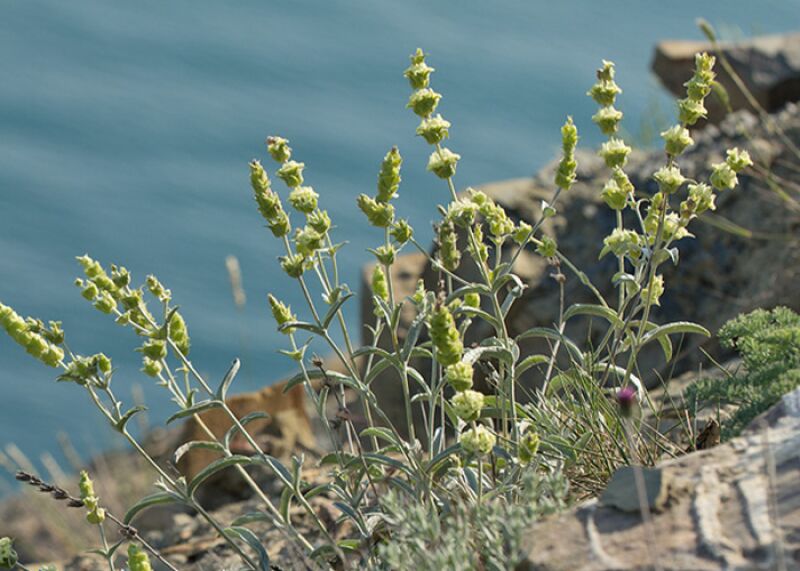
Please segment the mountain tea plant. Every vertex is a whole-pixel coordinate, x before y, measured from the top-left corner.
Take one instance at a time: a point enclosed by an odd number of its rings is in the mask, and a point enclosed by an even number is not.
[[[715,195],[735,188],[738,173],[752,163],[746,151],[729,150],[725,161],[713,165],[708,180],[693,180],[682,175],[679,158],[693,143],[689,128],[706,115],[704,101],[714,85],[713,56],[698,53],[685,98],[678,102],[679,122],[662,133],[666,161],[653,175],[659,191],[650,196],[636,190],[624,170],[631,148],[616,136],[623,114],[614,107],[619,92],[613,63],[604,61],[588,94],[600,106],[592,120],[608,138],[599,151],[608,168],[608,180],[598,192],[616,214],[617,226],[601,244],[585,244],[616,260],[616,298],[608,301],[541,228],[576,181],[578,130],[570,117],[561,128],[562,156],[555,173],[553,194],[534,223],[515,222],[486,193],[470,189],[458,195],[454,179],[461,156],[446,146],[451,125],[437,110],[442,96],[431,87],[432,68],[418,49],[404,73],[412,90],[407,107],[420,119],[416,132],[432,149],[426,169],[442,181],[442,216],[436,228],[438,247],[432,255],[414,239],[412,227],[395,212],[403,159],[397,147],[389,150],[381,163],[375,195],[360,194],[355,201],[369,225],[383,229],[384,240],[370,251],[376,258],[370,292],[376,318],[369,346],[355,346],[342,311],[355,294],[340,279],[337,258],[342,248],[319,194],[304,182],[305,163],[296,161],[286,138],[267,138],[267,152],[277,165],[273,174],[289,188],[286,209],[265,167],[255,159],[250,164],[250,179],[258,211],[285,251],[279,265],[301,290],[307,305],[299,312],[269,294],[269,307],[286,342],[285,355],[296,362],[299,371],[286,388],[302,385],[321,419],[330,452],[320,460],[329,469],[327,482],[311,487],[303,480],[305,457],[295,456],[288,467],[262,450],[247,425],[264,414],[236,418],[225,400],[240,364],[237,359],[216,388],[191,363],[189,330],[169,291],[153,275],[137,286],[124,266],[105,267],[87,255],[77,258],[84,275],[75,282],[85,299],[139,337],[143,372],[167,391],[177,410],[167,422],[193,417],[204,428],[201,412],[218,408],[230,417],[232,428],[220,439],[206,428],[208,440],[187,442],[174,453],[175,463],[191,449],[210,449],[223,455],[188,481],[167,470],[148,454],[129,429],[129,422],[143,407],[125,408],[111,388],[116,373],[109,356],[74,353],[59,323],[24,317],[0,303],[0,323],[11,338],[44,364],[60,370],[58,379],[81,386],[103,416],[157,472],[156,491],[111,522],[129,532],[139,513],[155,505],[174,503],[189,507],[218,532],[246,569],[270,570],[268,548],[247,525],[266,521],[286,534],[311,567],[392,569],[402,561],[438,561],[437,568],[457,560],[464,568],[508,568],[518,558],[520,534],[532,519],[566,505],[568,482],[571,498],[587,497],[601,489],[617,466],[651,463],[676,449],[641,418],[651,404],[638,365],[643,347],[658,342],[669,362],[673,349],[670,335],[710,333],[690,321],[657,325],[651,318],[666,287],[663,265],[679,263],[677,243],[689,238],[692,220],[715,207]],[[522,251],[534,250],[548,261],[561,290],[559,321],[510,336],[505,317],[527,286],[513,271]],[[197,501],[196,493],[208,478],[227,468],[239,472],[262,506],[230,523],[220,522]],[[140,536],[131,533],[111,545],[106,531],[110,518],[85,473],[72,505],[86,508],[88,523],[99,528],[100,552],[114,571],[118,548],[129,541],[129,569],[150,569],[149,557],[161,557]],[[432,292],[420,282],[414,295],[400,299],[390,278],[399,253],[411,247],[423,252],[442,279]],[[377,376],[390,372],[402,388],[404,420],[396,421],[372,385]],[[330,498],[353,532],[337,539],[309,501],[320,494]],[[568,321],[586,315],[604,327],[599,343],[580,342],[565,335]],[[345,403],[345,391],[357,395],[367,426],[359,431],[347,409],[328,419],[329,403]],[[246,472],[249,465],[267,468],[284,488],[277,502]],[[594,295],[594,303],[566,305],[563,287],[571,275]],[[333,353],[344,373],[329,371],[307,351],[312,340]],[[519,342],[531,338],[547,339],[551,350],[544,354],[523,354]],[[465,347],[465,334],[481,322],[492,330],[477,346]],[[250,457],[230,451],[232,437],[243,437],[255,451]],[[0,567],[17,564],[10,542],[0,543]],[[474,389],[478,369],[488,375],[489,393]],[[413,307],[414,320],[400,332],[400,311]],[[476,270],[476,282],[465,281],[458,269]],[[522,382],[524,372],[538,372],[538,383]],[[301,528],[295,518],[299,510],[307,522]],[[67,497],[40,481],[44,491]]]

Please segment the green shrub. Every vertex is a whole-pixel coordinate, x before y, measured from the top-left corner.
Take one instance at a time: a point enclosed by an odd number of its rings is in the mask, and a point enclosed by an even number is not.
[[[779,401],[782,396],[800,385],[800,316],[784,306],[769,311],[760,309],[731,320],[720,329],[719,336],[722,346],[737,351],[741,357],[744,370],[724,379],[702,379],[687,389],[687,398],[690,410],[695,410],[702,402],[717,405],[733,405],[735,409],[732,415],[721,422],[722,439],[728,439],[737,435],[756,417]]]

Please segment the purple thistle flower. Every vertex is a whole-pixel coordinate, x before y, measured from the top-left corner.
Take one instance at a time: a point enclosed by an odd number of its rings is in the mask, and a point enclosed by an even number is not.
[[[616,395],[616,399],[621,411],[625,415],[629,415],[632,411],[637,399],[636,394],[636,389],[632,386],[626,386],[619,390]]]

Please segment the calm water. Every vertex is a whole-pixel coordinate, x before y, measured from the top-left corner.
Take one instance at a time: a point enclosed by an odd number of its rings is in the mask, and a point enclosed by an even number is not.
[[[139,280],[152,271],[172,289],[189,322],[197,367],[216,380],[236,354],[246,360],[238,390],[252,390],[291,372],[290,362],[275,352],[285,341],[275,332],[264,301],[269,290],[300,307],[300,297],[274,263],[280,247],[263,228],[249,195],[247,160],[264,156],[264,136],[279,133],[291,139],[297,159],[307,162],[307,177],[350,245],[343,257],[343,272],[353,289],[376,236],[364,229],[353,199],[359,191],[373,192],[378,163],[391,144],[398,144],[406,159],[399,208],[425,240],[444,188],[423,171],[429,148],[413,136],[416,120],[404,107],[409,91],[401,73],[418,44],[431,54],[435,87],[446,95],[440,110],[453,123],[451,147],[463,156],[457,181],[461,186],[530,174],[556,154],[558,129],[566,114],[574,115],[588,145],[599,140],[589,121],[594,106],[584,94],[602,57],[616,61],[624,94],[619,101],[632,132],[655,107],[670,112],[648,68],[654,42],[665,37],[699,37],[692,23],[701,6],[694,1],[648,2],[485,2],[375,1],[209,2],[3,1],[0,8],[0,299],[23,313],[63,321],[72,349],[85,353],[106,351],[118,366],[117,391],[129,401],[132,384],[142,383],[154,422],[166,415],[172,405],[138,371],[135,337],[92,309],[71,285],[78,269],[73,256],[87,252],[102,261],[126,265]],[[55,432],[65,430],[84,454],[114,442],[80,388],[53,382],[53,372],[34,362],[4,336],[0,340],[0,446],[14,442],[33,458],[58,449]],[[799,25],[800,1],[707,2],[703,13],[734,35],[785,31]],[[223,260],[230,253],[240,258],[249,303],[243,316],[235,312]],[[358,305],[352,304],[347,317],[356,326]]]

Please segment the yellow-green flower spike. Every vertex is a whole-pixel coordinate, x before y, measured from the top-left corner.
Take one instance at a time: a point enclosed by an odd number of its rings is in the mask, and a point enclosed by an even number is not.
[[[711,187],[702,183],[690,184],[688,187],[688,200],[693,203],[692,214],[699,215],[708,210],[716,210],[715,199],[716,198]]]
[[[434,145],[440,143],[445,139],[449,137],[449,130],[451,123],[443,118],[439,113],[434,117],[424,118],[416,130],[416,134],[423,137],[427,143]]]
[[[604,240],[604,248],[602,249],[599,257],[601,258],[609,252],[613,253],[616,256],[627,256],[633,259],[637,259],[640,255],[642,242],[641,238],[635,231],[616,228]]]
[[[476,224],[473,228],[474,242],[474,246],[471,240],[467,247],[476,260],[485,263],[488,259],[488,249],[484,241],[483,229],[481,224]]]
[[[443,305],[434,310],[430,319],[429,325],[430,335],[435,351],[435,357],[438,362],[445,366],[452,365],[460,361],[463,351],[463,344],[453,317],[449,310]]]
[[[283,210],[279,210],[274,217],[270,219],[268,225],[274,236],[280,238],[288,235],[291,230],[291,224],[288,216]]]
[[[376,250],[371,250],[380,264],[384,266],[389,266],[394,263],[397,252],[395,248],[391,245],[382,245],[375,249]]]
[[[457,164],[461,157],[459,154],[453,152],[446,148],[442,148],[434,151],[430,156],[427,166],[427,170],[432,172],[440,178],[445,179],[449,178],[455,175]]]
[[[143,357],[143,361],[142,372],[149,376],[154,378],[158,377],[162,370],[162,365],[160,361],[151,359],[148,357]]]
[[[527,222],[521,221],[516,228],[513,233],[512,237],[515,242],[520,245],[524,244],[531,234],[532,228]]]
[[[393,147],[385,156],[382,162],[378,177],[376,200],[382,203],[389,202],[395,195],[401,182],[400,171],[402,163],[402,158],[397,147]]]
[[[159,301],[166,302],[171,300],[171,291],[165,288],[157,278],[153,275],[148,275],[146,279],[146,285],[151,294],[159,300]]]
[[[291,307],[281,302],[271,294],[269,294],[268,299],[273,317],[279,327],[287,323],[297,321],[296,315],[291,312]],[[294,328],[287,328],[282,330],[282,333],[288,335],[294,332]]]
[[[442,264],[448,271],[455,271],[460,264],[461,258],[461,253],[458,248],[457,241],[457,235],[452,221],[443,221],[439,227],[438,237],[439,245],[439,252]]]
[[[357,204],[360,210],[364,213],[368,220],[373,226],[385,228],[391,225],[394,219],[394,207],[389,203],[378,202],[365,194],[361,194],[357,199]]]
[[[87,522],[94,524],[101,524],[105,519],[105,510],[99,506],[99,499],[96,495],[93,487],[93,483],[86,471],[81,471],[79,485],[80,493],[80,497],[84,504],[87,510]]]
[[[153,571],[147,554],[132,542],[128,547],[127,553],[128,557],[128,567],[129,571]]]
[[[478,419],[484,406],[484,396],[482,393],[468,389],[454,395],[451,400],[451,404],[456,415],[462,420],[466,422],[474,421]]]
[[[477,293],[468,293],[464,295],[464,304],[466,307],[479,308],[480,306],[480,295]]]
[[[433,114],[437,107],[442,95],[429,88],[425,88],[416,91],[410,96],[407,107],[411,109],[414,113],[423,118],[429,117]]]
[[[316,209],[319,195],[309,186],[298,186],[293,189],[289,195],[288,200],[292,207],[299,212],[306,214],[310,214]]]
[[[27,353],[46,365],[53,367],[57,367],[64,357],[64,350],[49,341],[41,334],[31,331],[27,322],[10,307],[0,303],[0,325],[13,340],[25,349]]]
[[[459,441],[464,452],[468,454],[473,454],[479,456],[485,456],[490,454],[496,443],[496,436],[488,429],[484,425],[480,425],[465,431],[460,435]]]
[[[186,323],[183,317],[179,312],[175,312],[169,324],[169,338],[174,342],[178,349],[184,356],[188,356],[191,348],[191,344]]]
[[[288,187],[293,188],[300,186],[304,182],[303,175],[304,163],[291,160],[284,163],[278,170],[276,174]]]
[[[601,196],[605,202],[611,209],[618,210],[622,210],[626,207],[628,194],[620,188],[616,181],[613,178],[607,181],[602,191]]]
[[[641,295],[643,302],[653,305],[660,306],[660,299],[664,292],[664,281],[663,276],[658,275],[653,277],[649,287],[642,288]]]
[[[616,98],[622,91],[614,81],[615,70],[614,69],[614,62],[603,60],[603,67],[597,70],[597,77],[598,81],[592,87],[587,94],[593,98],[596,103],[602,107],[612,106],[615,102]]]
[[[288,144],[288,140],[284,138],[276,136],[268,137],[266,141],[268,151],[272,158],[278,163],[284,163],[290,160],[291,156],[291,149]]]
[[[569,190],[576,180],[577,163],[575,159],[575,150],[578,140],[578,133],[571,117],[568,117],[561,129],[562,139],[562,157],[556,170],[555,179],[556,186],[564,190]]]

